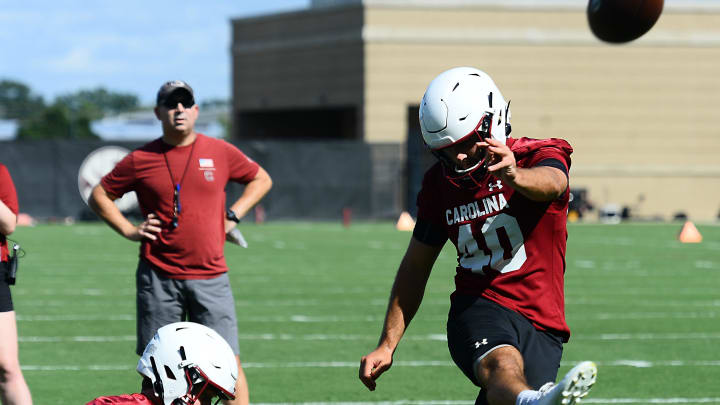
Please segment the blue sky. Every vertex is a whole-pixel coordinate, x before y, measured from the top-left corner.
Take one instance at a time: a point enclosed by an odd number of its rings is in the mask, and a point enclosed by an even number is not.
[[[125,0],[120,2],[103,0],[26,0],[20,1],[0,0],[0,79],[9,79],[23,82],[48,102],[58,95],[101,86],[114,91],[127,92],[137,95],[143,104],[153,104],[156,91],[164,81],[177,78],[188,81],[195,89],[199,101],[217,98],[229,99],[230,89],[230,19],[238,17],[301,9],[309,6],[309,0],[277,0],[209,1]]]
[[[113,91],[128,92],[139,96],[142,104],[153,104],[156,91],[164,81],[177,78],[188,81],[194,88],[199,101],[221,98],[228,99],[230,92],[230,22],[232,18],[308,8],[311,0],[212,0],[208,1],[128,0],[111,2],[107,0],[0,0],[0,79],[10,79],[23,82],[48,102],[56,96],[101,86]],[[668,0],[665,4],[709,3],[720,4],[720,0]],[[550,0],[511,0],[541,2]]]

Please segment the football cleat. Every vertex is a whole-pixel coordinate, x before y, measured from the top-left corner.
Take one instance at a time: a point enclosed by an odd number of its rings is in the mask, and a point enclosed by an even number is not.
[[[596,381],[597,375],[597,367],[595,363],[591,361],[585,361],[580,363],[571,369],[558,384],[550,383],[543,385],[540,389],[540,397],[537,403],[539,405],[572,405],[580,403],[581,399],[587,395]]]

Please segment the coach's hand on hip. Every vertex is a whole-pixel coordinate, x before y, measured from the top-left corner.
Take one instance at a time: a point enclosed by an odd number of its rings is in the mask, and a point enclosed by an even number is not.
[[[128,236],[128,238],[134,241],[140,241],[145,238],[152,240],[157,240],[157,234],[161,232],[161,227],[162,223],[154,213],[150,213],[145,220],[137,226],[135,232]]]

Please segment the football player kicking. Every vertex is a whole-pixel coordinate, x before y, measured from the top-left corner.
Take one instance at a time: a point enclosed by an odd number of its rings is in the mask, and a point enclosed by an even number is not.
[[[473,68],[461,67],[443,72],[430,83],[421,102],[419,118],[424,142],[439,161],[426,172],[417,200],[418,214],[412,238],[396,275],[379,343],[376,349],[361,359],[359,377],[370,390],[375,390],[377,378],[392,366],[393,354],[422,300],[429,274],[445,242],[450,239],[457,249],[456,288],[452,295],[447,325],[448,346],[453,360],[469,379],[481,389],[475,404],[509,405],[544,404],[574,404],[586,395],[596,380],[596,365],[588,361],[577,364],[555,385],[564,343],[571,337],[564,315],[564,280],[571,145],[560,139],[510,138],[510,107],[488,74]]]
[[[213,398],[228,400],[235,399],[234,391],[239,369],[233,351],[227,342],[212,329],[200,324],[189,322],[177,322],[161,327],[146,347],[138,363],[137,370],[143,377],[141,393],[100,397],[85,405],[211,405]]]

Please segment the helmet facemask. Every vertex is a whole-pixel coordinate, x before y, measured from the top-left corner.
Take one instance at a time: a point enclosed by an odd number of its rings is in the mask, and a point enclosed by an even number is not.
[[[217,397],[216,404],[223,400],[233,399],[225,393],[224,389],[216,384],[198,367],[194,364],[190,363],[184,366],[184,370],[185,378],[188,384],[188,390],[186,394],[175,401],[180,405],[192,405],[201,398],[208,388],[214,391],[212,397]]]
[[[480,181],[487,175],[488,157],[487,149],[481,148],[476,150],[475,156],[468,156],[467,159],[476,159],[473,165],[472,161],[470,167],[464,168],[458,167],[453,157],[448,153],[448,149],[452,149],[459,146],[461,150],[469,151],[472,147],[474,143],[481,142],[490,137],[493,114],[487,113],[482,116],[475,129],[455,143],[436,149],[428,148],[435,157],[442,163],[445,176],[455,187],[473,189],[481,186]]]

